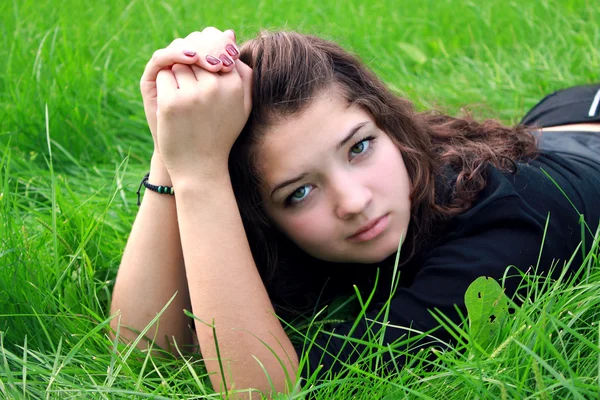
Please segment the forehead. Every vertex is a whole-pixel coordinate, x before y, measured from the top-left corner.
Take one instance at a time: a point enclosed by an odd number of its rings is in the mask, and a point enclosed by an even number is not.
[[[349,107],[345,99],[340,95],[334,92],[321,95],[314,99],[307,109],[300,114],[280,120],[268,129],[261,143],[257,146],[256,153],[258,157],[256,166],[266,185],[271,185],[314,168],[321,162],[325,162],[335,151],[337,145],[353,127],[362,122],[372,120],[367,112],[355,106]]]

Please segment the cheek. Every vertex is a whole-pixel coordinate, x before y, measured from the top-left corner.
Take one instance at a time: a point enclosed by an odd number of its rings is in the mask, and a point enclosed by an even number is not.
[[[327,223],[322,213],[315,211],[311,211],[295,216],[287,218],[280,226],[285,233],[296,242],[301,243],[308,243],[317,241],[321,242],[323,237],[328,235],[327,230]]]
[[[394,174],[382,174],[377,177],[381,181],[388,181],[391,185],[391,187],[395,187],[403,193],[403,197],[409,195],[411,185],[405,165],[401,155],[394,149],[385,157],[386,163],[383,167],[384,170],[397,172]]]

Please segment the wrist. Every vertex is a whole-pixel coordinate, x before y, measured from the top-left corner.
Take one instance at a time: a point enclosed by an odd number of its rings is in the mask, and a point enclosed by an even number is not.
[[[184,168],[169,168],[168,173],[175,187],[191,187],[217,184],[230,183],[230,178],[228,165],[227,161],[208,160],[206,159],[196,165]]]
[[[231,180],[229,175],[227,172],[223,174],[205,174],[192,176],[188,175],[175,179],[173,185],[177,193],[194,193],[194,195],[198,193],[204,193],[204,197],[209,193],[213,193],[216,191],[221,191],[222,189],[231,187]]]
[[[178,211],[185,213],[190,212],[199,212],[198,207],[200,203],[203,211],[212,210],[210,213],[214,217],[217,209],[221,210],[231,201],[235,202],[235,198],[231,182],[229,178],[225,179],[211,179],[210,181],[205,179],[175,181],[175,199]]]
[[[168,171],[165,166],[160,153],[155,152],[152,157],[151,161],[150,170],[149,182],[155,185],[172,186],[172,180]]]

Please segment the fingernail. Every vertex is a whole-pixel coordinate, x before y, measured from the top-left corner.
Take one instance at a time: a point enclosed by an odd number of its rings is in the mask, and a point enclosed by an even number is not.
[[[220,63],[221,61],[218,59],[210,55],[207,55],[206,57],[206,61],[210,64],[212,65],[216,65]]]
[[[223,63],[223,65],[227,67],[232,65],[233,64],[233,60],[226,55],[222,54],[219,58]]]
[[[231,56],[235,56],[239,54],[238,50],[233,46],[234,45],[229,44],[226,47],[226,49],[227,53]]]
[[[196,53],[195,51],[191,51],[187,50],[183,52],[184,54],[185,55],[189,57],[193,57],[197,54]]]

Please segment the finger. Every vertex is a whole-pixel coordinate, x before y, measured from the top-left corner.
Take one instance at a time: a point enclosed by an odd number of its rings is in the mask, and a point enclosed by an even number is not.
[[[159,104],[172,98],[176,92],[177,88],[177,82],[175,77],[173,73],[170,69],[163,69],[158,72],[156,79],[157,97],[157,101]]]
[[[225,45],[225,50],[228,56],[234,61],[238,59],[240,54],[239,49],[234,44],[230,43],[229,43]]]
[[[221,70],[219,72],[223,73],[227,73],[232,71],[234,69],[235,65],[235,60],[227,53],[221,53],[219,56],[220,61],[221,59],[222,66]]]
[[[174,76],[177,82],[177,88],[187,90],[195,88],[193,87],[197,82],[196,76],[192,70],[190,66],[182,64],[174,64],[171,69]]]
[[[213,46],[210,47],[201,41],[202,33],[198,32],[193,32],[184,39],[179,38],[173,41],[169,47],[182,48],[188,49],[198,54],[198,58],[194,60],[196,64],[210,72],[220,72],[223,67],[223,63],[220,57],[222,50]],[[224,35],[215,28],[210,28],[211,35],[218,35],[219,39]]]
[[[223,72],[223,67],[227,72],[231,70],[230,64],[232,63],[231,57],[228,59],[224,59],[220,57],[224,54],[219,51],[215,51],[207,53],[206,50],[200,49],[199,48],[198,52],[201,56],[195,58],[194,63],[209,72],[215,73],[218,72]],[[191,43],[187,46],[191,48],[197,47],[193,43]],[[188,65],[192,63],[183,63]],[[203,56],[202,54],[207,54]]]
[[[200,95],[203,99],[207,99],[210,103],[211,96],[215,96],[222,88],[222,82],[220,74],[211,73],[197,66],[192,66],[192,69],[196,77],[197,81],[195,87],[196,93]]]
[[[236,41],[236,37],[235,33],[233,29],[228,29],[223,32],[229,39],[235,43]]]
[[[220,73],[221,79],[224,82],[232,82],[241,81],[240,76],[236,68],[236,65],[234,61],[232,67],[231,65],[231,69],[232,70],[227,73]]]
[[[142,90],[152,89],[156,83],[157,76],[160,71],[173,65],[176,63],[187,64],[192,64],[198,62],[198,56],[196,52],[192,50],[183,48],[169,47],[169,48],[157,50],[153,55],[151,59],[147,64],[141,79],[141,86]]]
[[[252,103],[252,69],[244,63],[238,60],[235,63],[235,68],[228,74],[223,75],[219,78],[223,81],[224,85],[232,84],[235,85],[240,85],[243,92],[243,98],[244,112],[246,117],[250,114]]]
[[[220,72],[224,66],[220,56],[223,51],[211,44],[215,40],[213,39],[223,36],[222,32],[216,28],[212,27],[207,27],[201,32],[195,31],[188,34],[184,40],[186,41],[187,45],[194,49],[201,55],[196,63],[199,66],[209,72]]]
[[[244,93],[244,106],[246,115],[249,115],[251,110],[252,104],[252,98],[253,76],[253,70],[247,65],[238,59],[235,64],[236,65],[236,69],[241,79]]]
[[[211,73],[203,69],[196,65],[192,65],[191,67],[197,81],[199,82],[202,78],[204,74]]]
[[[240,52],[238,47],[236,43],[236,39],[235,32],[231,29],[230,29],[223,32],[224,36],[229,39],[229,44],[228,42],[225,46],[225,50],[230,57],[235,61],[239,58]]]
[[[198,52],[201,56],[196,64],[208,71],[225,73],[233,70],[235,60],[239,59],[239,49],[235,43],[236,42],[230,38],[235,35],[231,32],[225,33],[213,27],[207,27],[201,32],[192,32],[185,38],[186,44]],[[206,68],[206,62],[209,62],[214,68]],[[205,53],[206,57],[202,57]]]
[[[220,78],[219,74],[215,74],[207,71],[195,65],[191,67],[194,74],[196,78],[196,84],[195,89],[204,94],[211,92],[211,89],[216,87]]]

